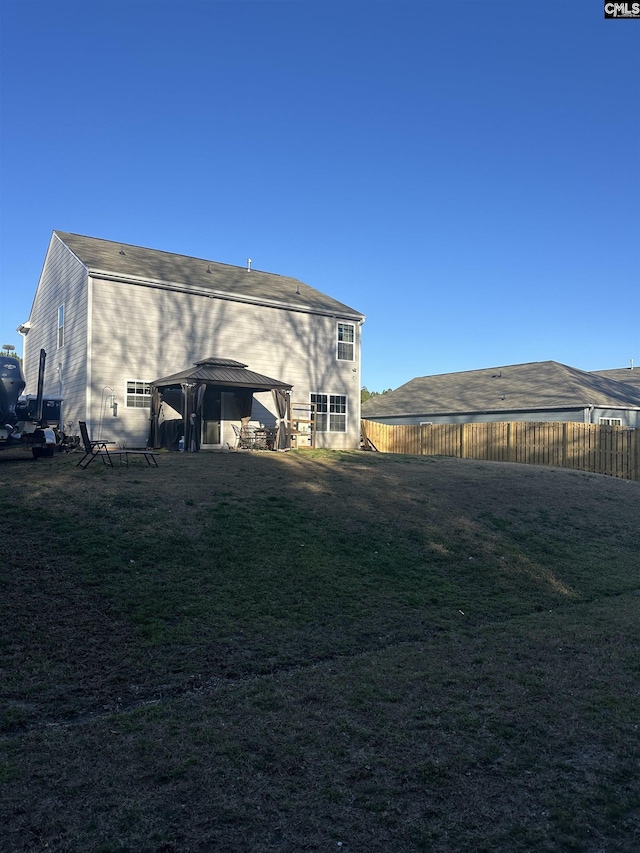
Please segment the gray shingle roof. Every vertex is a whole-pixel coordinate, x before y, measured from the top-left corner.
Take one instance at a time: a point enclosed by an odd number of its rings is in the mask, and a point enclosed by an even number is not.
[[[599,375],[583,371],[552,361],[544,361],[415,378],[392,392],[372,398],[362,404],[362,417],[367,418],[438,414],[569,408],[586,406],[640,408],[640,391],[627,384]]]
[[[333,315],[357,320],[364,319],[364,315],[294,278],[255,270],[247,271],[246,267],[239,267],[187,256],[58,231],[53,232],[93,274],[100,273],[131,281],[142,280],[189,290],[209,291],[221,297],[297,309],[308,312]]]
[[[618,381],[625,382],[634,386],[635,387],[640,387],[640,369],[636,368],[621,368],[617,369],[613,369],[597,371],[593,371],[594,374]]]

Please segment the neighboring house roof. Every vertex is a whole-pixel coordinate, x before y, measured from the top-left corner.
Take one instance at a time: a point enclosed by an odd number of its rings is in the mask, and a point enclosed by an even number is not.
[[[105,277],[135,283],[153,284],[208,293],[212,296],[315,313],[334,315],[356,320],[364,320],[364,315],[294,278],[226,264],[59,231],[53,232],[95,277]]]
[[[627,383],[640,388],[640,369],[636,368],[621,368],[617,369],[613,369],[597,371],[593,371],[594,374],[610,379]]]
[[[640,392],[627,384],[551,361],[544,361],[415,378],[396,390],[372,398],[362,404],[362,418],[369,418],[452,413],[518,411],[573,408],[592,406],[615,408],[640,408]]]
[[[229,359],[211,358],[196,363],[193,367],[154,381],[151,385],[158,388],[185,383],[196,382],[205,383],[219,386],[251,389],[255,392],[277,389],[292,389],[291,385],[275,379],[254,372],[247,369],[247,365]]]

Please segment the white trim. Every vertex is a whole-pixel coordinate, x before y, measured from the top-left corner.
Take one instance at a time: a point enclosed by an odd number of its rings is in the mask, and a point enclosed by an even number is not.
[[[337,394],[333,392],[315,391],[309,391],[309,404],[312,404],[311,395],[317,396],[322,395],[327,396],[327,413],[315,411],[315,418],[319,414],[326,415],[327,430],[321,430],[315,429],[315,422],[314,425],[314,432],[325,435],[330,434],[347,434],[349,425],[349,412],[350,408],[349,401],[349,393],[343,393]],[[330,408],[330,397],[343,397],[345,400],[345,410],[344,414],[345,422],[345,426],[344,430],[332,430],[329,428],[331,415]],[[332,413],[335,415],[340,413]]]
[[[64,301],[57,307],[57,318],[56,341],[56,351],[64,348],[65,344],[65,326],[66,304]],[[62,324],[60,321],[62,314]],[[62,337],[62,343],[60,340]]]
[[[618,418],[604,417],[599,417],[599,425],[612,426],[623,426],[622,419]],[[612,423],[612,421],[616,421],[616,423]]]
[[[124,397],[125,403],[124,407],[127,409],[144,409],[151,408],[151,399],[152,395],[151,388],[151,384],[152,380],[136,379],[128,378],[124,380],[125,386],[125,390]],[[149,391],[148,395],[135,391],[129,392],[129,384],[131,384],[147,386]],[[136,405],[133,406],[129,405],[129,397],[132,397],[136,399],[140,398],[148,400],[149,405],[140,406]]]
[[[336,323],[336,360],[341,362],[354,363],[356,360],[356,324],[352,322],[346,322],[342,320],[338,320]],[[339,337],[339,326],[350,326],[352,329],[352,341],[341,341]],[[341,344],[344,346],[352,346],[352,358],[340,358],[339,353]]]

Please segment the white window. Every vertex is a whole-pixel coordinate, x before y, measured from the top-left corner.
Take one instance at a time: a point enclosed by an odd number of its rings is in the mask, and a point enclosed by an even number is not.
[[[337,323],[337,360],[354,361],[354,352],[355,328],[354,324],[346,323]]]
[[[599,420],[599,425],[609,425],[622,426],[622,420],[618,418],[603,418],[602,416]]]
[[[57,348],[60,349],[64,344],[64,305],[62,305],[58,308],[57,331]]]
[[[312,406],[312,411],[311,418],[316,432],[346,432],[347,395],[336,395],[316,393],[311,393],[310,398]]]
[[[150,383],[138,380],[128,380],[126,390],[126,406],[138,408],[150,408],[151,392]]]

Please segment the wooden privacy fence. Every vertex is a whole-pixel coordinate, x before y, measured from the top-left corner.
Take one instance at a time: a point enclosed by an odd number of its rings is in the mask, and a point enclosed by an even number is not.
[[[640,479],[640,430],[621,427],[578,423],[542,422],[513,422],[401,425],[391,425],[362,420],[361,427],[364,447],[382,452],[421,455],[438,455],[492,461],[501,461],[562,467],[636,480]]]

